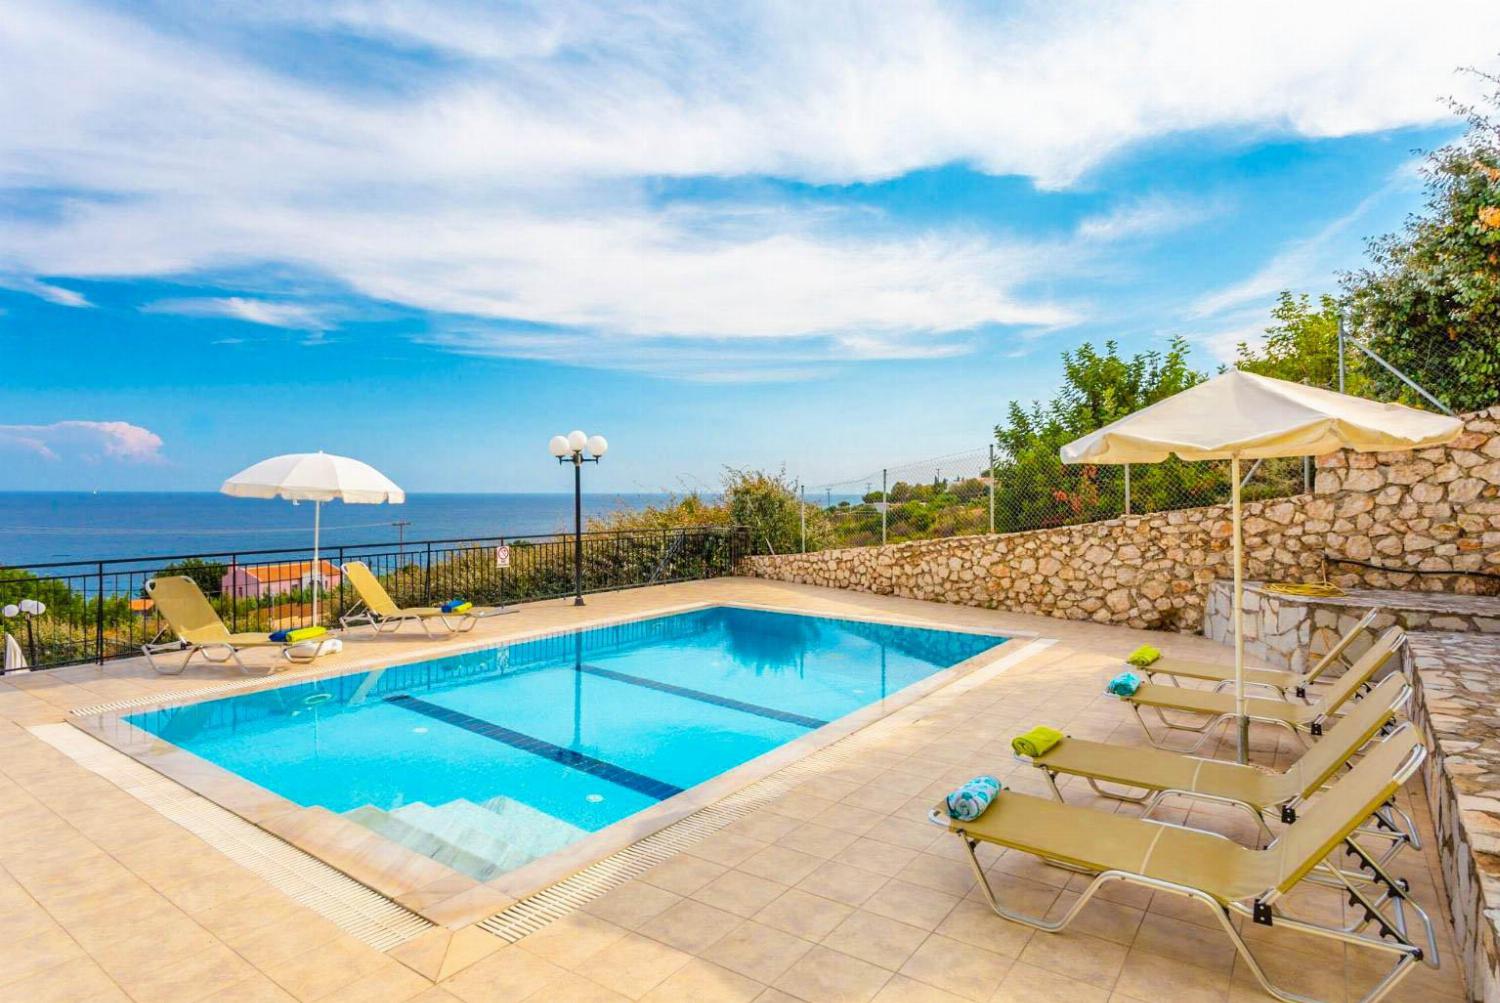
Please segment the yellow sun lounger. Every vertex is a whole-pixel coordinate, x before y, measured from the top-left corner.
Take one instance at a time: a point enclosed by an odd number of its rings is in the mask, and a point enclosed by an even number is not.
[[[1272,699],[1246,698],[1245,711],[1249,719],[1283,726],[1301,739],[1304,733],[1320,736],[1330,717],[1366,685],[1394,654],[1406,636],[1400,627],[1390,627],[1312,704]],[[1165,729],[1200,733],[1199,741],[1191,748],[1196,749],[1212,734],[1214,728],[1234,719],[1236,711],[1234,694],[1221,691],[1148,683],[1140,686],[1132,695],[1122,698],[1129,703],[1152,744],[1160,745],[1141,713],[1141,707],[1151,707]],[[1199,716],[1199,723],[1191,724],[1167,719],[1164,710],[1179,711]]]
[[[1042,770],[1057,801],[1065,800],[1055,780],[1059,776],[1082,776],[1096,793],[1113,799],[1145,805],[1140,817],[1148,817],[1162,803],[1173,798],[1208,801],[1244,807],[1255,819],[1264,838],[1272,837],[1263,817],[1268,814],[1287,824],[1296,822],[1299,806],[1324,786],[1369,743],[1390,726],[1400,708],[1410,699],[1412,688],[1400,673],[1389,676],[1338,720],[1336,725],[1283,773],[1268,772],[1257,767],[1190,756],[1154,748],[1117,745],[1067,737],[1039,757],[1019,757]],[[1395,841],[1390,854],[1406,843],[1420,849],[1418,831],[1397,807],[1389,806],[1376,815],[1377,833]],[[1099,786],[1104,783],[1128,789],[1119,792]]]
[[[150,665],[158,674],[179,674],[184,671],[194,655],[201,652],[206,660],[217,663],[232,661],[243,673],[250,674],[250,670],[238,656],[241,649],[275,646],[288,661],[309,662],[333,648],[331,635],[318,638],[308,654],[303,654],[309,643],[293,644],[271,640],[269,633],[253,632],[231,633],[194,580],[184,576],[165,576],[148,581],[145,587],[157,610],[179,640],[170,642],[142,644],[142,650]],[[187,657],[175,670],[158,663],[154,655],[187,650]],[[274,664],[265,674],[276,672]]]
[[[355,590],[365,610],[348,613],[340,617],[340,625],[348,629],[358,625],[369,625],[379,632],[395,632],[405,623],[417,623],[429,637],[435,637],[430,625],[434,621],[440,621],[448,633],[469,631],[476,625],[479,619],[513,611],[498,607],[475,607],[460,614],[448,613],[437,607],[398,607],[372,571],[362,562],[355,561],[342,564],[342,571]]]
[[[980,887],[996,915],[1049,933],[1065,929],[1103,886],[1119,881],[1182,897],[1210,912],[1260,985],[1279,1000],[1306,1001],[1272,982],[1236,923],[1240,921],[1301,932],[1391,957],[1393,965],[1362,1000],[1367,1003],[1381,999],[1421,960],[1436,968],[1439,961],[1432,921],[1411,897],[1404,881],[1397,879],[1355,838],[1365,819],[1390,800],[1419,767],[1425,753],[1417,730],[1407,727],[1373,748],[1354,768],[1340,777],[1273,845],[1261,850],[1247,848],[1221,836],[1159,821],[1104,812],[1004,790],[978,819],[966,822],[951,819],[941,805],[928,816],[963,840]],[[1000,904],[975,850],[983,842],[1096,876],[1061,918],[1049,920],[1020,913]],[[1329,926],[1289,914],[1280,900],[1304,882],[1332,888],[1364,915],[1349,927]],[[1408,927],[1408,909],[1421,924],[1420,934]],[[1338,863],[1350,858],[1358,869],[1344,871]]]
[[[1245,683],[1273,689],[1284,699],[1288,690],[1300,698],[1306,697],[1308,686],[1342,660],[1349,647],[1370,627],[1381,611],[1372,608],[1347,632],[1304,674],[1283,670],[1246,667]],[[1187,678],[1218,683],[1220,688],[1234,685],[1234,666],[1186,659],[1162,657],[1146,666],[1130,668],[1144,675],[1150,680],[1159,675],[1175,678]]]

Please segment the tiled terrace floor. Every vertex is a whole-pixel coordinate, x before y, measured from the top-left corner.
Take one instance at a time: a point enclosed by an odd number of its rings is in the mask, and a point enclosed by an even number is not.
[[[997,772],[1017,789],[1041,791],[1035,772],[1009,758],[1008,737],[1033,723],[1051,723],[1083,737],[1138,743],[1137,726],[1101,687],[1119,654],[1143,640],[1130,630],[751,580],[733,579],[598,595],[584,610],[549,602],[483,625],[475,643],[701,601],[741,600],[828,613],[875,613],[947,624],[1033,632],[1059,641],[962,696],[941,690],[922,699],[906,724],[886,729],[862,762],[809,780],[764,813],[751,816],[518,944],[508,945],[479,929],[435,930],[384,955],[364,945],[171,822],[38,740],[25,727],[63,720],[68,708],[192,687],[227,675],[216,669],[159,679],[137,661],[0,681],[0,998],[17,1000],[306,1001],[711,1000],[807,1001],[1098,1000],[1174,1001],[1264,999],[1208,916],[1184,910],[1179,901],[1136,891],[1107,891],[1066,934],[1044,935],[997,919],[980,902],[958,842],[921,819],[940,793],[978,771]],[[1328,942],[1252,927],[1273,975],[1325,1000],[1359,999],[1374,977],[1373,959]],[[1082,879],[1011,854],[992,860],[991,873],[1002,896],[1035,912],[1060,911],[1074,898]],[[330,671],[433,652],[444,645],[413,639],[352,644]],[[1392,999],[1462,1000],[1462,981],[1451,962],[1438,972],[1419,966]],[[1441,917],[1430,838],[1425,856],[1407,853],[1396,867],[1434,917]],[[1171,654],[1222,656],[1223,649],[1201,638],[1150,635]],[[1239,820],[1200,808],[1177,817],[1232,833]],[[1289,756],[1274,733],[1257,733],[1258,757],[1267,764]],[[1301,903],[1307,913],[1339,914],[1338,896],[1326,891]],[[1407,806],[1426,828],[1422,798],[1407,796]]]

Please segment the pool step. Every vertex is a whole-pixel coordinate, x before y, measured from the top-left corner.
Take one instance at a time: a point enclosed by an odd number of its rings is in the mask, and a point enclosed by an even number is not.
[[[446,841],[426,830],[417,827],[378,808],[366,805],[343,813],[344,817],[378,833],[395,842],[478,880],[486,880],[503,872],[494,863]]]
[[[480,805],[461,799],[436,807],[418,801],[387,812],[368,805],[345,813],[346,817],[418,852],[479,880],[485,880],[514,869],[577,840],[585,831],[502,796]]]
[[[419,802],[396,809],[391,813],[407,822],[500,865],[502,871],[510,870],[571,843],[585,834],[583,830],[509,798],[497,797],[481,805],[461,799],[436,807]]]

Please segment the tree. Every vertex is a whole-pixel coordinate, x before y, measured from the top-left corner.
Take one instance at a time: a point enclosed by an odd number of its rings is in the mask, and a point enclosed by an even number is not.
[[[1401,230],[1370,241],[1371,266],[1345,277],[1354,323],[1377,353],[1456,411],[1477,410],[1500,400],[1500,120],[1493,116],[1500,107],[1500,76],[1477,74],[1494,86],[1486,100],[1488,109],[1453,104],[1468,120],[1468,131],[1459,141],[1431,153],[1423,170],[1427,196],[1424,212],[1410,216]],[[1394,376],[1372,367],[1371,381],[1381,396],[1412,397]]]
[[[1113,341],[1105,343],[1103,354],[1087,343],[1063,355],[1063,382],[1052,402],[1035,404],[1029,410],[1013,400],[1005,423],[994,428],[1000,456],[996,463],[996,529],[1026,529],[1108,517],[1123,512],[1123,476],[1094,465],[1063,466],[1058,450],[1069,441],[1205,380],[1205,376],[1188,366],[1189,344],[1177,337],[1164,352],[1149,351],[1124,359]],[[1213,486],[1222,482],[1222,473],[1206,465],[1169,462],[1132,468],[1132,497],[1138,511],[1206,503]]]
[[[1308,294],[1295,295],[1290,291],[1282,290],[1272,311],[1273,323],[1265,329],[1265,339],[1256,345],[1239,342],[1235,366],[1239,369],[1269,377],[1335,390],[1339,388],[1338,332],[1340,307],[1338,299],[1328,294],[1320,295],[1315,308]],[[1345,393],[1360,395],[1366,392],[1369,381],[1356,351],[1345,360]]]
[[[223,579],[228,567],[220,562],[207,561],[194,557],[167,564],[161,569],[160,576],[185,576],[193,580],[207,596],[217,595],[223,587]]]
[[[612,531],[690,528],[704,526],[726,526],[730,524],[729,513],[721,502],[705,498],[696,491],[681,496],[669,495],[665,503],[658,505],[648,505],[638,509],[621,508],[602,516],[588,518],[589,531]]]
[[[795,552],[801,548],[803,519],[806,520],[807,549],[822,549],[831,538],[826,515],[818,506],[802,506],[784,469],[774,473],[726,467],[724,477],[724,502],[732,524],[749,528],[753,550],[780,553]]]

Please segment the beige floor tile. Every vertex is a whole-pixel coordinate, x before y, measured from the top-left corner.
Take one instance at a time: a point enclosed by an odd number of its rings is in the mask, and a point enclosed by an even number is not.
[[[587,913],[573,913],[522,939],[517,946],[530,953],[569,969],[625,935],[627,930]]]
[[[640,880],[683,896],[690,895],[728,870],[722,865],[685,854],[679,854],[649,870]]]
[[[564,1000],[574,1003],[626,1003],[630,998],[577,975],[570,975],[565,978],[538,990],[526,999],[535,1003],[559,1003]]]
[[[799,889],[790,889],[754,916],[756,921],[807,940],[818,941],[826,936],[853,912],[853,907],[814,895]]]
[[[385,966],[353,981],[330,994],[319,999],[317,1003],[403,1003],[432,987],[432,982],[402,965],[393,967]]]
[[[998,916],[985,904],[971,900],[964,900],[958,904],[936,928],[936,932],[946,937],[1013,958],[1019,957],[1022,951],[1036,933],[1031,927],[1009,921]]]
[[[1112,902],[1095,896],[1084,907],[1073,920],[1069,928],[1078,932],[1085,933],[1128,946],[1134,942],[1145,914],[1142,910]],[[1065,890],[1054,901],[1045,916],[1049,920],[1058,920],[1077,903],[1079,895]]]
[[[1030,939],[1020,955],[1020,961],[1098,986],[1108,987],[1113,985],[1124,962],[1127,949],[1121,945],[1095,937],[1073,932],[1053,933],[1038,933]]]
[[[1157,913],[1148,912],[1140,924],[1133,944],[1134,948],[1220,972],[1229,972],[1235,958],[1235,949],[1222,930],[1213,930],[1173,919]]]
[[[797,887],[811,894],[830,899],[852,906],[860,906],[879,890],[888,881],[885,877],[863,869],[830,860],[818,867],[799,882]]]
[[[753,854],[738,865],[738,870],[787,884],[794,884],[823,863],[822,858],[780,845],[771,845]]]
[[[768,985],[814,946],[811,942],[754,921],[746,921],[701,953],[702,958]]]
[[[970,1000],[988,1000],[998,988],[1012,964],[1012,959],[956,940],[934,934],[926,940],[900,970],[901,974]]]
[[[891,877],[899,873],[914,860],[919,851],[862,836],[838,853],[832,859]]]
[[[975,880],[972,868],[966,860],[949,859],[926,852],[920,852],[894,876],[909,883],[921,885],[947,894],[963,897],[975,886]]]
[[[630,881],[584,906],[589,913],[626,929],[636,929],[682,900],[681,895],[642,881]]]
[[[963,1003],[965,998],[900,974],[894,974],[874,998],[874,1003]],[[1049,997],[1035,997],[1027,1003],[1036,1003]]]
[[[466,1003],[516,1003],[545,986],[563,979],[567,974],[566,970],[516,946],[509,946],[501,949],[455,975],[441,984],[443,988]]]
[[[812,822],[808,822],[782,835],[777,841],[778,845],[822,858],[831,858],[857,839],[858,837],[845,828],[833,828]]]
[[[249,977],[217,991],[213,998],[213,1003],[295,1003],[295,998],[263,974],[257,973]]]
[[[667,979],[691,960],[691,956],[656,940],[634,933],[629,933],[585,960],[577,969],[602,985],[632,999],[638,999]]]
[[[1116,992],[1147,1003],[1168,999],[1185,1003],[1217,1003],[1227,998],[1230,982],[1229,970],[1214,970],[1138,950],[1131,950],[1114,986]]]
[[[864,909],[929,930],[935,929],[960,901],[959,897],[894,878],[882,886],[863,905]]]
[[[73,938],[57,926],[49,926],[19,940],[6,944],[4,950],[0,950],[0,985],[18,981],[84,956],[85,952]]]
[[[398,962],[347,935],[315,947],[304,953],[266,965],[261,970],[291,994],[303,1000],[316,1000],[346,986],[372,972],[389,966],[389,970],[404,969]]]
[[[761,983],[717,965],[694,958],[641,998],[644,1003],[745,1003],[761,993],[765,988]]]
[[[991,999],[991,1003],[1038,1003],[1043,1000],[1065,1000],[1069,1003],[1104,1003],[1111,996],[1108,990],[1069,978],[1054,972],[1017,961],[1009,970],[996,993]],[[1162,999],[1152,1003],[1165,1003]]]
[[[683,951],[698,954],[745,921],[736,915],[691,899],[683,899],[640,926],[639,932]]]
[[[753,915],[783,893],[788,887],[784,884],[738,870],[731,870],[719,876],[692,894],[693,899],[722,910],[747,918]]]
[[[821,942],[826,946],[892,971],[899,969],[928,935],[928,931],[864,910],[859,910],[852,914]]]
[[[185,955],[167,955],[168,965],[149,968],[134,966],[129,969],[111,971],[115,981],[132,997],[157,1003],[187,1003],[212,997],[219,992],[255,974],[255,968],[225,947],[217,946]]]
[[[77,1003],[81,1001],[104,1003],[127,1003],[130,999],[110,977],[91,960],[85,957],[76,957],[71,960],[36,972],[20,980],[0,986],[0,997],[27,1003]]]
[[[773,986],[811,1003],[865,1003],[873,998],[891,977],[890,970],[824,946],[817,946],[807,953],[777,979]]]
[[[732,869],[743,861],[766,847],[769,842],[727,832],[721,830],[687,849],[686,853]]]

